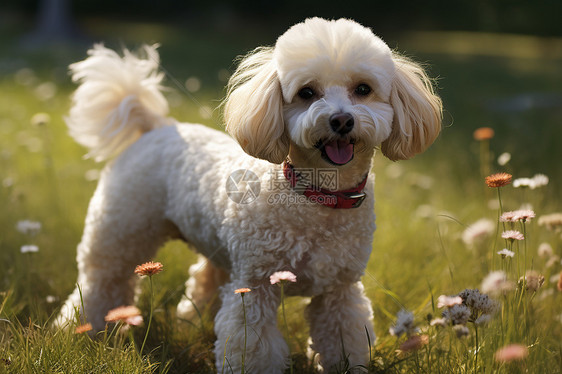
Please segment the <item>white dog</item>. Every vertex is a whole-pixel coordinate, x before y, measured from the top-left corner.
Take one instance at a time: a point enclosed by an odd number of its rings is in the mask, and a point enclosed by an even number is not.
[[[85,315],[95,329],[103,329],[107,310],[134,302],[135,266],[151,259],[168,238],[183,238],[208,260],[192,266],[185,299],[178,305],[178,314],[186,316],[220,290],[221,305],[215,319],[217,369],[221,373],[224,360],[235,373],[240,371],[244,346],[244,327],[241,297],[233,291],[246,286],[252,290],[244,297],[247,326],[245,369],[253,373],[282,373],[289,363],[289,349],[277,326],[277,310],[280,303],[280,286],[270,284],[269,277],[278,270],[292,271],[298,280],[286,286],[287,294],[312,297],[305,316],[310,324],[311,350],[319,355],[319,364],[329,372],[346,360],[351,367],[368,363],[368,335],[373,342],[372,309],[360,281],[369,259],[375,227],[373,177],[369,175],[376,147],[392,160],[407,159],[425,150],[440,132],[442,106],[422,68],[393,52],[368,29],[346,18],[335,21],[313,18],[292,27],[270,48],[258,48],[243,59],[229,82],[224,115],[229,136],[198,124],[181,124],[167,117],[168,105],[161,92],[158,56],[154,48],[146,47],[144,60],[125,50],[124,58],[98,44],[90,51],[88,58],[71,66],[74,81],[80,82],[67,120],[71,135],[99,161],[112,158],[104,170],[88,210],[84,234],[78,249],[79,284],[83,299]],[[63,306],[58,323],[74,319],[74,310],[81,305],[78,287]]]

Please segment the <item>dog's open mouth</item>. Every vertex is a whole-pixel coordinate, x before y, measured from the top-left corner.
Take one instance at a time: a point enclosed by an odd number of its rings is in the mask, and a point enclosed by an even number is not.
[[[325,141],[320,141],[315,145],[321,152],[322,158],[328,162],[334,165],[344,165],[348,163],[353,159],[354,153],[354,141],[338,139],[337,140]]]

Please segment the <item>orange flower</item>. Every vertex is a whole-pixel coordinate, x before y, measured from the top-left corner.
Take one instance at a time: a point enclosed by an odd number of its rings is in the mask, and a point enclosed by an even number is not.
[[[512,179],[512,175],[507,173],[501,172],[503,173],[499,173],[493,174],[485,178],[485,181],[489,188],[490,187],[502,187],[511,183]]]
[[[473,134],[474,139],[478,141],[487,140],[488,140],[494,137],[494,131],[492,128],[488,127],[482,127],[477,129],[476,129]]]
[[[559,280],[557,284],[557,289],[562,292],[562,271],[559,276]]]
[[[234,291],[235,294],[243,294],[249,292],[251,292],[251,289],[247,288],[239,288]]]
[[[138,325],[139,321],[138,317],[140,317],[141,313],[137,307],[133,306],[122,306],[117,308],[110,310],[105,317],[105,321],[109,322],[113,322],[122,321],[128,324]]]
[[[143,276],[151,276],[156,274],[162,271],[163,267],[163,265],[159,262],[153,262],[151,261],[137,266],[135,269],[134,273]]]
[[[425,335],[415,335],[411,337],[400,345],[400,350],[404,352],[406,352],[418,350],[429,343],[429,339],[428,335],[423,334]]]
[[[79,334],[93,330],[92,329],[92,325],[89,323],[87,323],[76,327],[75,332],[77,334]]]
[[[495,354],[495,360],[499,362],[509,362],[513,361],[522,360],[526,358],[529,353],[527,347],[523,345],[519,344],[512,344],[499,349]]]

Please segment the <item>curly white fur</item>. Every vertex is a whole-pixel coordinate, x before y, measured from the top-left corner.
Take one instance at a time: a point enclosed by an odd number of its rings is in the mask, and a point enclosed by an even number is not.
[[[278,39],[275,48],[259,48],[244,58],[230,80],[225,105],[225,124],[232,137],[197,124],[168,124],[166,103],[160,91],[161,74],[157,73],[158,58],[154,48],[145,47],[147,58],[141,59],[126,51],[124,58],[101,46],[95,46],[87,59],[71,66],[74,80],[79,82],[68,122],[72,135],[99,160],[120,154],[106,166],[89,207],[84,234],[78,248],[78,282],[84,302],[84,313],[96,330],[104,328],[104,316],[110,308],[134,302],[134,266],[150,259],[168,238],[184,238],[206,259],[191,267],[185,298],[178,304],[178,315],[193,315],[193,306],[211,301],[219,286],[222,303],[215,319],[217,368],[221,372],[224,359],[235,373],[240,371],[244,337],[243,314],[240,297],[232,291],[248,286],[253,290],[246,295],[247,343],[246,369],[256,373],[282,373],[288,364],[288,347],[276,325],[280,300],[279,287],[268,283],[269,275],[279,270],[289,270],[297,275],[297,282],[287,286],[287,294],[313,297],[306,314],[311,327],[312,349],[319,354],[321,367],[333,371],[346,357],[351,366],[367,363],[369,346],[366,331],[373,342],[372,309],[360,281],[370,256],[375,223],[372,176],[367,180],[367,198],[359,208],[336,210],[312,203],[294,204],[274,202],[281,192],[291,199],[302,197],[291,190],[278,189],[281,164],[287,157],[296,168],[337,170],[337,190],[355,187],[370,171],[375,148],[379,146],[390,159],[407,159],[431,145],[440,129],[441,104],[422,68],[392,52],[373,32],[350,20],[327,21],[315,17],[294,26]],[[229,176],[238,169],[250,170],[260,178],[262,190],[253,203],[239,204],[229,198],[225,187]],[[63,306],[57,322],[60,326],[74,317],[74,310],[82,305],[78,287]],[[345,131],[334,120],[334,115],[347,121]],[[327,187],[322,180],[317,187]]]

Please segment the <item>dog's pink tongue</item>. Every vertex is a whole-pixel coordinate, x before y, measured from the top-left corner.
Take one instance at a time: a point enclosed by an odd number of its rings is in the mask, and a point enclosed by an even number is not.
[[[354,150],[354,145],[345,141],[341,140],[335,140],[330,142],[325,145],[325,151],[330,160],[336,164],[342,165],[348,163],[352,159]]]

